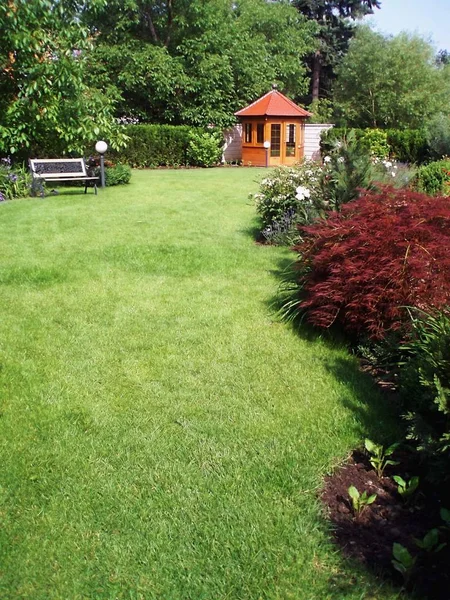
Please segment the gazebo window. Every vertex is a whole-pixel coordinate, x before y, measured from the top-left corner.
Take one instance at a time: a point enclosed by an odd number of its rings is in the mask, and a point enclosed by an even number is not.
[[[264,123],[258,123],[257,126],[257,144],[263,144],[264,142]]]
[[[246,123],[245,126],[245,133],[244,137],[245,143],[247,143],[251,144],[252,142],[252,123]]]
[[[271,157],[280,157],[281,141],[281,124],[271,124],[271,142],[270,151]]]
[[[295,156],[296,134],[296,124],[288,124],[286,127],[286,156],[288,157]]]

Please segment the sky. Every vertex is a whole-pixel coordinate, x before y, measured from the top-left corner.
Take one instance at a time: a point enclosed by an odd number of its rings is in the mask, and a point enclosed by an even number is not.
[[[375,14],[368,19],[375,27],[375,29],[383,33],[394,34],[404,31],[418,33],[427,39],[431,38],[437,50],[444,49],[450,50],[450,0],[381,0],[381,9],[375,9]]]

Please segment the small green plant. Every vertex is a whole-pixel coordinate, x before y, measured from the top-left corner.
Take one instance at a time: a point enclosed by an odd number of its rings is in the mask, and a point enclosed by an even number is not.
[[[439,531],[436,527],[428,531],[422,540],[414,538],[415,543],[420,549],[424,550],[429,553],[437,553],[443,549],[447,544],[444,542],[439,544],[440,540]]]
[[[211,132],[202,132],[204,133],[191,132],[189,138],[189,142],[187,150],[187,156],[189,164],[202,167],[212,167],[218,164],[221,160],[222,155],[223,139],[222,135],[219,132],[213,131]]]
[[[369,459],[370,463],[375,470],[379,478],[383,477],[385,468],[389,465],[397,465],[399,461],[395,461],[389,458],[395,451],[398,448],[399,444],[395,443],[385,449],[382,445],[376,444],[367,438],[365,441],[365,447],[371,456]]]
[[[398,487],[398,492],[404,501],[408,502],[416,491],[418,487],[419,483],[419,477],[417,476],[412,477],[410,480],[406,481],[401,477],[396,475],[397,476],[393,476],[393,480],[397,483]]]
[[[377,496],[376,494],[368,495],[367,491],[364,491],[361,495],[356,487],[352,485],[348,488],[348,492],[352,502],[352,506],[355,516],[359,516],[363,512],[365,508],[371,504],[376,500]]]
[[[445,508],[441,508],[440,510],[440,514],[441,518],[444,522],[445,523],[445,527],[449,527],[450,529],[450,510],[449,510]]]
[[[407,549],[403,545],[398,543],[393,543],[393,554],[392,565],[403,577],[406,584],[409,581],[415,565],[417,557],[413,557]]]

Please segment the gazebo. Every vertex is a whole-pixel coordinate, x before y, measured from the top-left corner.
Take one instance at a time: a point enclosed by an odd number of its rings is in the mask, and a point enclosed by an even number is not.
[[[263,166],[291,165],[301,160],[304,154],[304,133],[306,119],[312,115],[279,92],[275,86],[272,90],[251,104],[235,113],[242,123],[243,132],[242,139],[242,161],[244,165]]]

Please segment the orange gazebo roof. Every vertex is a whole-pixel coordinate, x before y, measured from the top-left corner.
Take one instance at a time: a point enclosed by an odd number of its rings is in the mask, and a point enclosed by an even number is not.
[[[276,89],[273,89],[257,100],[246,107],[236,112],[234,116],[245,117],[273,116],[280,117],[308,117],[313,115],[299,106],[289,99]]]

